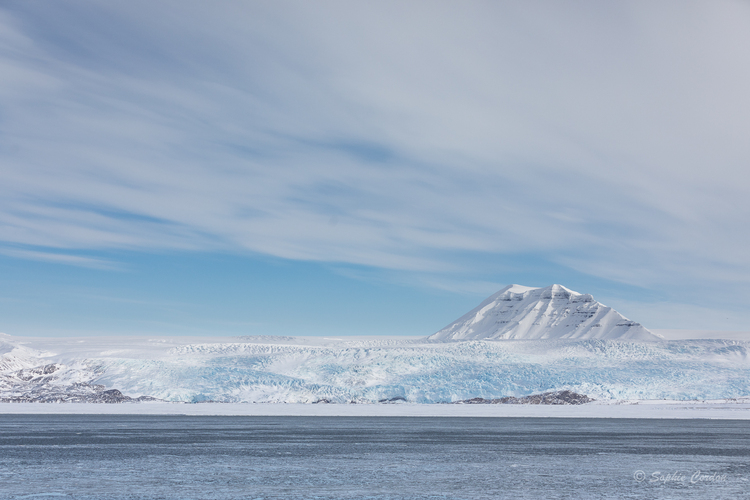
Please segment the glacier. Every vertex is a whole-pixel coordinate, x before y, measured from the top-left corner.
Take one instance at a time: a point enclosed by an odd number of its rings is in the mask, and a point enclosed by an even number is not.
[[[65,394],[100,394],[105,390],[118,390],[128,397],[148,396],[168,401],[197,402],[314,403],[372,403],[403,400],[415,403],[447,403],[477,398],[522,397],[546,392],[568,390],[600,400],[709,400],[747,397],[750,393],[750,341],[726,339],[681,340],[581,339],[492,339],[440,342],[430,338],[351,338],[277,337],[272,336],[199,338],[179,337],[147,338],[122,337],[36,338],[0,335],[0,401],[81,400],[64,398]]]

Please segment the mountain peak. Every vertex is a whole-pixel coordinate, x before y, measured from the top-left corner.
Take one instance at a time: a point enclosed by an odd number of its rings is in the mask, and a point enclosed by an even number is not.
[[[525,286],[517,284],[509,285],[496,293],[503,293],[507,292],[512,293],[524,293],[531,290],[536,290],[537,288]]]
[[[489,297],[474,309],[443,329],[428,338],[435,340],[526,339],[590,339],[657,340],[660,339],[638,323],[629,320],[613,309],[598,302],[589,294],[581,294],[558,284],[537,288],[514,284],[506,287]]]

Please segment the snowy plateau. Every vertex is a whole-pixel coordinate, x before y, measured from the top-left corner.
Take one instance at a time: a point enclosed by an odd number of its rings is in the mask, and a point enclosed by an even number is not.
[[[273,336],[193,338],[189,337],[130,338],[122,337],[40,338],[0,335],[0,402],[136,402],[154,399],[173,402],[272,403],[446,403],[482,399],[520,398],[550,392],[569,391],[601,401],[630,400],[723,400],[750,396],[750,341],[737,339],[666,340],[584,294],[579,294],[557,284],[543,289],[513,285],[490,297],[472,311],[436,334],[425,338],[383,337],[285,337]]]

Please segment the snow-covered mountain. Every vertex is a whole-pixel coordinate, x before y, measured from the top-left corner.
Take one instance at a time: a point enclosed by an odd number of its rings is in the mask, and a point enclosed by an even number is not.
[[[659,338],[641,325],[626,318],[615,310],[596,301],[591,295],[579,293],[557,284],[542,288],[535,288],[518,285],[511,285],[492,295],[474,309],[443,329],[428,338],[434,341],[448,341],[494,339],[560,339],[659,340]]]

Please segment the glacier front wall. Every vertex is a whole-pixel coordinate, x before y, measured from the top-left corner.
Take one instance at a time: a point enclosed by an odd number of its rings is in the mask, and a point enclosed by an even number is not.
[[[301,341],[261,342],[184,343],[141,339],[112,348],[98,340],[99,345],[43,346],[28,342],[0,341],[0,398],[84,383],[101,384],[133,397],[147,395],[171,401],[269,402],[310,403],[322,400],[341,403],[355,402],[364,403],[399,398],[418,403],[443,403],[479,397],[489,399],[567,389],[599,399],[666,399],[675,400],[736,398],[750,395],[749,342],[726,340],[705,340],[649,342],[598,340],[519,340],[436,343],[425,341],[343,341],[311,346]],[[59,365],[54,373],[41,375],[28,369],[54,363]]]

